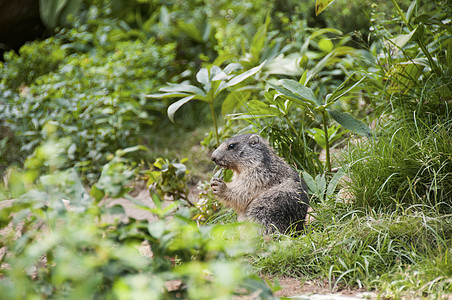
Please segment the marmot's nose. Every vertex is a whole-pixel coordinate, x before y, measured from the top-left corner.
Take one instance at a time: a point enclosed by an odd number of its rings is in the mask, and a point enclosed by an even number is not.
[[[217,150],[216,150],[212,153],[211,157],[212,161],[214,161],[216,164],[217,157],[216,152],[217,154]]]

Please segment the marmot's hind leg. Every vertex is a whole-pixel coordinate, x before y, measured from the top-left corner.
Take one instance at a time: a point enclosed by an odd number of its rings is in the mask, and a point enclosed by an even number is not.
[[[307,211],[308,205],[303,203],[299,194],[293,191],[289,191],[273,190],[257,198],[251,203],[246,212],[246,217],[254,219],[256,222],[265,226],[265,233],[273,233],[278,232],[284,234],[288,234],[293,232],[302,230]]]

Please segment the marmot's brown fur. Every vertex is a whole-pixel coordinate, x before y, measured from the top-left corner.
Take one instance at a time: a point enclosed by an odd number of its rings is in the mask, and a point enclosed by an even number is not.
[[[226,205],[233,208],[238,214],[238,221],[251,220],[264,225],[267,233],[277,232],[284,233],[302,230],[308,207],[309,199],[306,193],[306,186],[295,170],[288,165],[284,160],[278,157],[265,139],[255,134],[248,134],[230,138],[221,144],[212,154],[212,160],[221,167],[231,169],[234,174],[231,183],[225,183],[222,179],[214,178],[211,183],[214,194]]]

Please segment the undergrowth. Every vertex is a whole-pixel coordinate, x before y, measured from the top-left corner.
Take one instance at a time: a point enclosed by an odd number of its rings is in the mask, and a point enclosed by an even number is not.
[[[397,297],[408,292],[420,296],[426,296],[431,293],[441,295],[452,291],[451,275],[452,265],[450,260],[451,250],[449,246],[452,241],[452,215],[438,215],[435,211],[425,212],[416,207],[412,207],[402,215],[394,213],[385,215],[380,213],[367,214],[358,210],[347,213],[343,209],[331,207],[316,207],[324,213],[318,215],[316,220],[307,227],[305,235],[295,239],[284,236],[267,243],[263,243],[257,255],[249,257],[253,265],[260,273],[306,278],[327,279],[330,289],[334,291],[354,286],[371,290],[375,289],[384,295]],[[325,211],[331,210],[336,219],[324,219]]]
[[[351,188],[355,197],[354,206],[363,208],[392,211],[402,206],[420,204],[433,207],[440,213],[452,213],[452,147],[452,120],[429,126],[414,119],[410,124],[401,124],[399,128],[397,123],[380,131],[381,135],[375,140],[358,141],[357,145],[348,152],[348,161],[350,168]]]

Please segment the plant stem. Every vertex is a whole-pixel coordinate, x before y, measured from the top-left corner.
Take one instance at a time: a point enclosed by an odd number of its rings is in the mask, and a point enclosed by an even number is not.
[[[292,122],[290,120],[287,115],[284,115],[284,117],[288,123],[295,135],[296,136],[298,136],[298,133]]]
[[[330,153],[329,144],[328,132],[327,123],[327,118],[325,112],[326,111],[322,111],[322,118],[324,130],[326,150],[326,168],[328,172],[331,172]]]
[[[218,147],[220,143],[219,142],[219,136],[217,124],[214,108],[213,101],[209,101],[209,104],[211,109],[211,113],[214,125],[216,137],[216,147]]]

